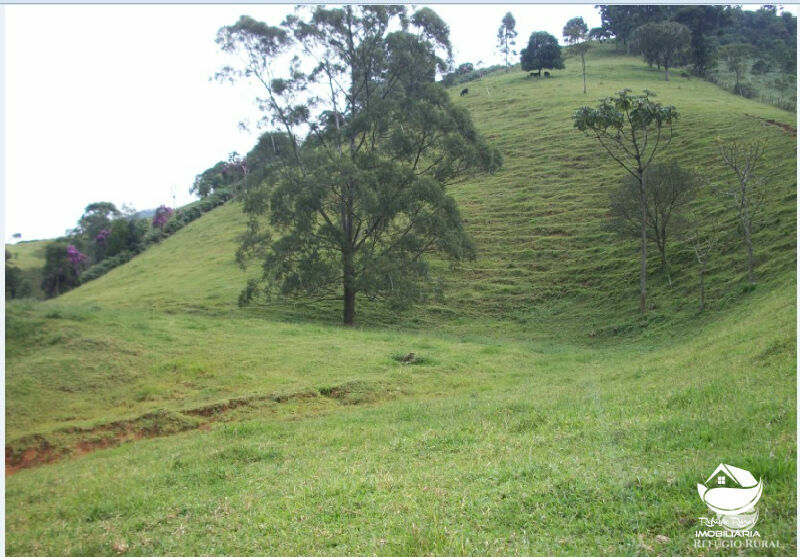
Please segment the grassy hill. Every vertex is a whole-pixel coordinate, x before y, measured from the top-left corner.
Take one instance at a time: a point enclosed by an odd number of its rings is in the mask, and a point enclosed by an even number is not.
[[[795,267],[796,137],[766,120],[793,126],[795,115],[721,91],[711,83],[677,77],[666,83],[661,74],[632,57],[620,57],[602,49],[589,59],[589,94],[583,96],[576,65],[550,79],[528,79],[526,73],[512,70],[470,84],[471,94],[455,99],[469,108],[481,130],[503,151],[506,163],[500,172],[463,183],[452,189],[479,250],[477,260],[451,273],[445,264],[433,265],[446,299],[397,317],[363,301],[358,306],[361,323],[444,327],[452,331],[471,332],[475,319],[495,321],[503,334],[585,336],[593,331],[639,329],[637,239],[622,240],[605,229],[610,191],[624,175],[595,142],[572,127],[571,115],[578,107],[625,87],[638,91],[647,88],[657,92],[659,101],[676,105],[681,115],[672,144],[659,159],[674,158],[715,180],[725,178],[717,161],[716,138],[766,136],[770,142],[767,167],[775,170],[765,215],[767,221],[755,239],[760,278],[770,280]],[[63,300],[109,304],[230,311],[247,277],[234,264],[235,238],[244,228],[240,209],[234,203],[203,218],[165,244],[112,273],[67,295]],[[675,268],[674,287],[668,288],[656,257],[650,264],[651,325],[694,317],[697,294],[694,256],[686,246],[673,241],[670,257]],[[737,240],[730,212],[722,216],[729,226],[723,251],[712,263],[709,283],[711,308],[737,302],[746,271],[743,244]],[[282,303],[272,305],[266,314],[339,321],[340,306],[289,307]],[[706,190],[697,202],[706,212],[722,214],[712,194]],[[559,332],[541,325],[548,319],[559,319]]]
[[[6,326],[7,551],[11,554],[377,553],[386,554],[702,554],[692,546],[698,517],[707,513],[694,488],[722,461],[744,468],[766,481],[758,528],[763,538],[781,540],[780,555],[796,550],[796,289],[796,143],[793,114],[732,95],[707,82],[676,77],[669,82],[637,60],[597,49],[588,56],[589,94],[584,96],[576,62],[550,79],[527,79],[522,71],[500,73],[469,84],[470,94],[455,99],[469,108],[479,128],[502,150],[507,164],[499,173],[465,182],[452,189],[479,250],[478,259],[449,272],[445,262],[433,262],[446,296],[399,315],[360,300],[359,329],[342,330],[337,305],[274,302],[240,310],[235,302],[248,274],[237,267],[233,255],[243,221],[237,202],[216,209],[112,272],[52,301],[7,303]],[[696,271],[689,252],[673,243],[673,288],[668,287],[654,256],[650,268],[650,311],[644,319],[638,313],[637,244],[606,232],[608,193],[623,175],[595,144],[572,127],[571,112],[623,87],[652,90],[681,112],[676,138],[664,155],[717,177],[714,138],[767,136],[769,167],[775,171],[762,227],[755,237],[759,284],[747,286],[744,251],[731,226],[708,277],[710,311],[697,314]],[[697,201],[699,211],[723,215],[708,190]]]

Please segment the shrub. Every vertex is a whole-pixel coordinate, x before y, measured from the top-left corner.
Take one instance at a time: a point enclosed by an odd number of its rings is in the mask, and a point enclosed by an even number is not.
[[[114,256],[105,258],[103,261],[90,267],[80,275],[80,283],[82,284],[95,279],[105,274],[112,269],[129,261],[135,254],[126,250]]]

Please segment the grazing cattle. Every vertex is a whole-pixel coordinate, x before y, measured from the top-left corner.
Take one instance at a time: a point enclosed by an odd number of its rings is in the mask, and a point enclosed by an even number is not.
[[[460,96],[464,96],[468,94],[469,93],[469,89],[467,88],[465,88],[461,91]]]
[[[529,77],[540,77],[541,75],[541,69],[536,72],[531,72],[529,73]]]
[[[550,73],[547,71],[544,72],[544,77],[548,78],[549,76],[550,78]]]

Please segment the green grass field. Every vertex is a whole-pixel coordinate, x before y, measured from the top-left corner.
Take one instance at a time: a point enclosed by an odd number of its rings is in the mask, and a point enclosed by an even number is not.
[[[589,93],[584,97],[575,61],[551,79],[532,80],[519,71],[502,72],[468,84],[471,94],[455,99],[469,108],[478,126],[504,153],[506,165],[497,175],[477,177],[452,189],[478,247],[478,258],[449,272],[446,262],[432,262],[445,297],[399,314],[359,299],[357,329],[340,328],[338,305],[275,302],[242,309],[235,302],[248,274],[236,266],[233,253],[244,222],[237,201],[214,210],[119,268],[54,300],[6,303],[6,549],[8,554],[131,555],[365,554],[414,555],[556,554],[707,555],[693,545],[699,517],[709,514],[695,488],[722,462],[750,470],[765,483],[757,528],[763,538],[781,543],[763,554],[796,554],[796,137],[766,120],[795,126],[791,114],[726,93],[711,83],[674,77],[669,83],[638,60],[601,48],[587,56]],[[675,139],[663,156],[704,171],[712,179],[723,179],[715,164],[715,137],[768,137],[771,193],[755,239],[758,285],[747,286],[744,250],[731,227],[709,271],[708,312],[697,313],[697,271],[680,241],[672,245],[673,287],[669,288],[654,256],[651,260],[648,315],[638,315],[637,244],[605,230],[609,190],[622,175],[593,142],[572,127],[571,112],[623,87],[652,90],[682,113]],[[708,191],[697,200],[697,209],[725,217]]]

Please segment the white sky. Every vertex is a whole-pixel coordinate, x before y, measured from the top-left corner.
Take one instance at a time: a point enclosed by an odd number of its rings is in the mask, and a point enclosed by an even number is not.
[[[258,115],[252,101],[256,92],[243,84],[223,85],[208,78],[229,60],[214,42],[216,31],[244,14],[277,25],[292,9],[292,5],[5,5],[4,107],[5,157],[5,240],[18,231],[24,240],[59,236],[74,226],[86,205],[97,200],[131,204],[139,210],[172,203],[172,191],[176,190],[178,206],[187,202],[194,176],[236,150],[243,155],[255,144],[258,132],[240,132],[237,123],[246,118],[255,121]],[[501,62],[495,46],[495,33],[506,10],[515,14],[518,32],[517,49],[524,47],[531,31],[546,30],[560,39],[564,23],[572,17],[582,15],[590,28],[601,24],[594,5],[449,5],[431,5],[449,25],[457,63],[482,60],[487,64]]]

